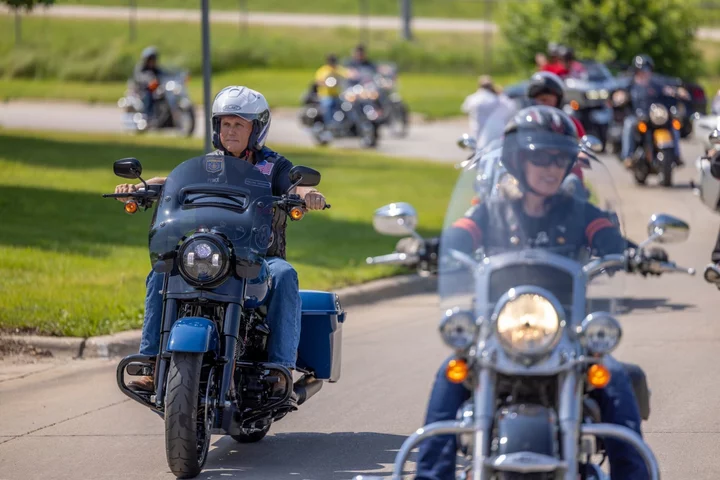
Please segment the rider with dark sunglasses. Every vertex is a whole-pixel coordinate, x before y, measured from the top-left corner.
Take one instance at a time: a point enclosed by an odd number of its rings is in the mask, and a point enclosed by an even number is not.
[[[515,248],[524,249],[528,247],[552,249],[559,254],[573,257],[590,247],[596,255],[623,254],[629,245],[606,213],[587,202],[575,199],[561,189],[562,182],[571,170],[580,151],[575,124],[563,111],[548,106],[533,106],[520,111],[507,125],[503,142],[502,161],[508,171],[517,181],[517,190],[505,193],[499,198],[477,205],[443,234],[442,241],[450,243],[452,248],[470,254],[480,247],[490,256],[494,248],[504,252]],[[611,371],[611,382],[606,388],[593,391],[591,395],[600,405],[602,421],[626,426],[640,433],[641,419],[630,378],[619,362],[609,358],[605,364]],[[416,480],[442,480],[455,478],[456,436],[433,436],[420,444]],[[436,378],[429,403],[425,424],[455,419],[459,409],[470,396],[470,392],[464,385],[450,382],[445,375],[445,361]],[[606,439],[605,445],[610,461],[611,478],[616,479],[644,480],[649,476],[641,456],[621,441]]]

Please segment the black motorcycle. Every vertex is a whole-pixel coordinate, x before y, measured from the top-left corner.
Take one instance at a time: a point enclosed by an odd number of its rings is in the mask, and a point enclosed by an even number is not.
[[[340,375],[342,328],[345,316],[335,293],[301,290],[302,306],[301,333],[296,370],[304,375],[293,384],[291,372],[283,366],[268,362],[268,337],[273,334],[268,326],[266,305],[272,282],[265,256],[273,241],[272,222],[275,209],[283,209],[294,222],[303,218],[305,203],[295,194],[273,196],[267,177],[251,164],[229,157],[208,155],[187,160],[172,171],[163,186],[150,185],[135,193],[111,194],[103,197],[120,198],[129,197],[124,210],[131,214],[157,203],[150,227],[149,245],[153,271],[164,274],[160,354],[156,356],[132,355],[124,358],[117,367],[117,383],[122,393],[164,417],[167,459],[171,471],[179,478],[191,478],[199,474],[207,458],[212,434],[229,435],[240,443],[259,442],[268,432],[272,425],[318,392],[324,381],[336,382]],[[295,166],[289,173],[293,186],[314,186],[320,182],[320,173],[307,167]],[[128,158],[114,163],[114,174],[124,178],[140,179],[142,168],[139,160]],[[154,375],[155,391],[149,392],[128,388],[125,376]],[[278,393],[277,384],[282,376],[287,387]],[[297,403],[291,401],[291,388],[297,394]]]
[[[312,135],[317,145],[327,145],[335,138],[359,137],[362,147],[368,148],[376,147],[379,137],[379,129],[384,119],[382,110],[379,105],[379,92],[370,85],[356,84],[346,87],[339,96],[340,108],[333,112],[333,121],[328,125],[325,121],[322,108],[314,84],[303,99],[304,107],[299,114],[301,123],[310,129]],[[328,77],[325,82],[328,87],[335,87],[340,80],[335,77]]]
[[[681,122],[677,117],[676,99],[670,97],[660,96],[654,99],[647,110],[638,110],[636,114],[638,121],[634,133],[636,144],[635,151],[631,153],[633,175],[638,184],[644,185],[649,175],[654,174],[660,175],[662,185],[668,187],[672,185],[673,168],[680,163],[676,151],[678,144],[677,132],[681,129]]]

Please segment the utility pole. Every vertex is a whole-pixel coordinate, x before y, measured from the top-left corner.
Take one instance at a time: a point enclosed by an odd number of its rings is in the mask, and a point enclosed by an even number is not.
[[[411,23],[411,19],[412,15],[411,10],[412,0],[399,0],[400,2],[402,22],[402,36],[404,40],[408,41],[412,41]]]
[[[209,0],[201,0],[202,45],[203,67],[203,99],[205,118],[205,129],[204,142],[206,154],[210,152],[212,147],[211,141],[211,70],[209,19]]]
[[[136,24],[137,18],[136,20],[137,13],[136,4],[136,0],[129,0],[130,13],[129,16],[129,34],[130,42],[133,43],[135,42],[137,36],[136,31]]]

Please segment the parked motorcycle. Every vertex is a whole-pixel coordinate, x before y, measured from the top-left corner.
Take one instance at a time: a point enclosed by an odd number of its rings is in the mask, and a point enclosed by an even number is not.
[[[300,290],[302,301],[301,335],[296,370],[303,375],[295,383],[288,368],[267,361],[268,336],[273,334],[268,325],[266,304],[272,283],[265,255],[273,241],[272,222],[274,209],[283,209],[294,222],[303,219],[305,204],[296,194],[273,196],[267,177],[251,164],[229,157],[207,155],[187,160],[169,174],[164,186],[149,185],[137,193],[103,195],[112,198],[131,197],[125,204],[125,211],[132,214],[157,204],[150,227],[150,257],[153,271],[164,274],[161,352],[157,357],[137,354],[125,357],[117,366],[117,385],[124,394],[163,417],[165,422],[165,441],[169,468],[178,478],[190,478],[198,475],[206,462],[212,434],[229,435],[239,443],[259,442],[268,432],[273,424],[298,408],[290,400],[292,387],[297,396],[297,406],[302,405],[320,390],[324,381],[337,382],[340,377],[342,330],[345,314],[335,293]],[[320,173],[307,167],[296,166],[288,173],[293,186],[314,186],[320,182]],[[114,173],[120,177],[141,180],[142,166],[138,160],[130,158],[114,162]],[[154,375],[155,392],[145,392],[128,388],[125,376]],[[273,387],[283,377],[288,387],[278,394]]]
[[[128,85],[124,96],[118,100],[118,106],[125,111],[123,122],[125,129],[140,132],[144,132],[152,129],[161,130],[176,130],[179,134],[189,137],[193,134],[196,124],[194,106],[189,97],[187,85],[189,78],[187,71],[162,75],[158,82],[150,85],[154,101],[153,114],[152,118],[148,118],[142,95],[137,89],[132,79],[128,81]]]
[[[371,84],[365,85],[358,83],[344,89],[340,95],[339,102],[339,108],[333,114],[333,120],[330,125],[326,125],[318,96],[309,94],[304,97],[304,108],[299,115],[302,124],[310,129],[312,135],[317,145],[327,145],[335,138],[358,137],[364,148],[376,147],[379,137],[379,129],[383,113],[377,102],[380,93]],[[329,87],[334,87],[343,80],[336,77],[331,76],[325,79],[325,84]]]
[[[694,275],[694,270],[677,267],[674,263],[652,260],[644,251],[651,242],[669,243],[685,240],[690,232],[687,223],[667,215],[655,214],[648,223],[648,237],[636,250],[580,262],[562,241],[555,242],[559,247],[543,248],[539,236],[532,249],[516,243],[509,249],[479,250],[471,254],[454,250],[451,242],[441,237],[438,274],[440,305],[444,314],[438,329],[445,343],[455,352],[446,366],[446,377],[452,382],[465,385],[473,396],[458,412],[456,421],[435,422],[419,429],[404,442],[396,456],[391,480],[400,480],[411,451],[423,440],[436,435],[458,435],[460,453],[472,463],[464,478],[483,480],[507,478],[608,479],[596,461],[604,451],[600,438],[618,438],[639,451],[653,480],[659,479],[659,467],[651,449],[635,431],[620,425],[601,423],[599,406],[588,393],[607,386],[612,375],[603,360],[618,346],[623,332],[614,312],[624,291],[623,276],[612,273],[627,270],[640,273],[684,272]],[[476,172],[469,168],[459,179],[444,222],[445,230],[466,215],[469,200],[480,193],[474,188]],[[649,418],[650,408],[646,377],[639,366],[626,364],[643,419]],[[398,213],[396,228],[413,224],[412,217]],[[380,480],[380,477],[362,476],[355,480]],[[498,201],[486,196],[480,204]]]

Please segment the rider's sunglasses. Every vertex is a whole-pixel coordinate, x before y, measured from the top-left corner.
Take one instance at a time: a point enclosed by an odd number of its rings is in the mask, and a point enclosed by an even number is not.
[[[558,151],[560,152],[554,152],[543,150],[534,151],[530,150],[526,150],[524,153],[528,162],[539,167],[548,167],[554,164],[558,167],[564,169],[568,168],[576,159],[576,154],[568,152]]]

